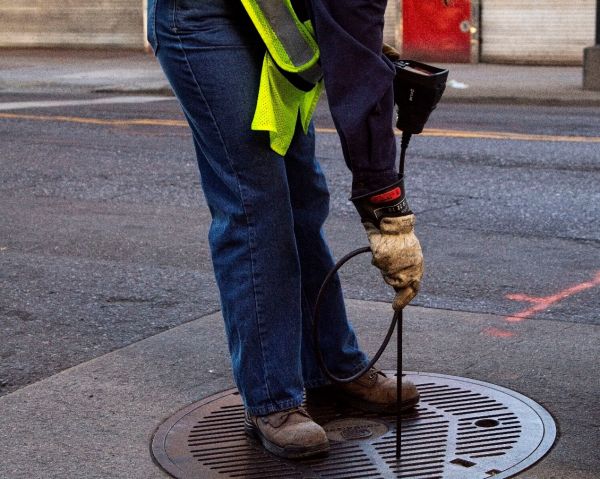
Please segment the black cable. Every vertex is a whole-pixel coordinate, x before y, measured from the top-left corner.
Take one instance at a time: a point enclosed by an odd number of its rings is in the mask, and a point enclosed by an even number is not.
[[[396,415],[397,413],[396,422],[396,452],[395,457],[399,464],[401,455],[401,393],[402,373],[403,369],[402,364],[402,343],[403,321],[403,311],[402,309],[398,312],[397,333],[397,408]]]
[[[313,318],[313,339],[317,357],[320,367],[325,374],[331,381],[339,383],[349,383],[359,378],[372,368],[379,359],[387,347],[391,338],[399,317],[399,312],[395,312],[383,342],[381,346],[366,366],[360,371],[349,377],[341,378],[334,375],[327,366],[320,346],[319,333],[318,328],[320,317],[320,307],[328,287],[338,270],[347,262],[354,257],[364,253],[371,252],[370,247],[364,247],[355,250],[349,253],[339,260],[329,272],[323,282],[319,291],[315,304]]]
[[[402,370],[402,331],[403,309],[395,312],[385,337],[379,349],[364,368],[351,376],[344,378],[336,377],[327,367],[320,345],[318,328],[320,317],[320,307],[329,285],[340,268],[347,262],[354,257],[364,253],[371,252],[370,247],[363,247],[350,252],[338,261],[333,268],[329,271],[322,284],[316,299],[313,316],[313,338],[317,359],[320,367],[326,376],[332,381],[336,383],[348,383],[357,379],[362,376],[374,366],[387,347],[390,341],[394,330],[397,325],[397,395],[396,428],[396,451],[395,456],[397,461],[400,462],[401,452],[401,392]]]
[[[335,383],[349,383],[361,377],[375,365],[389,344],[394,330],[397,325],[397,388],[396,449],[395,453],[396,459],[400,463],[401,451],[401,393],[402,371],[402,322],[403,318],[402,309],[395,312],[385,337],[379,349],[364,368],[351,376],[344,378],[336,377],[327,366],[320,345],[319,335],[320,307],[328,287],[334,277],[342,266],[351,259],[357,256],[371,251],[370,247],[364,247],[355,250],[342,257],[328,273],[325,278],[318,293],[314,308],[312,329],[314,345],[319,366],[327,377]],[[404,176],[405,157],[412,134],[405,131],[402,136],[401,145],[399,171],[400,176]]]
[[[404,176],[404,172],[406,152],[408,148],[409,143],[412,136],[412,134],[407,132],[403,132],[402,137],[401,144],[400,157],[400,161],[399,170],[400,176]]]

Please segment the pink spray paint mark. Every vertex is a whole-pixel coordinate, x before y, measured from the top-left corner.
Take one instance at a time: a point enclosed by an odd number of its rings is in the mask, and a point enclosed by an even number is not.
[[[507,299],[524,302],[528,302],[533,304],[533,306],[517,313],[504,319],[509,322],[519,322],[547,309],[551,306],[567,298],[576,294],[600,285],[600,270],[592,280],[574,285],[555,294],[544,297],[534,297],[520,293],[506,295]]]
[[[498,328],[492,327],[491,327],[484,329],[483,334],[496,338],[507,339],[516,336],[516,333],[514,332]]]

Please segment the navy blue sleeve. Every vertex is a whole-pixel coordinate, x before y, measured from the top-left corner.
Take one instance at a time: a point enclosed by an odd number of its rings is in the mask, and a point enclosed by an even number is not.
[[[326,92],[332,116],[341,141],[344,158],[353,175],[352,195],[356,196],[385,187],[397,180],[397,173],[395,168],[396,146],[393,128],[394,114],[393,83],[395,72],[393,65],[382,54],[384,16],[387,0],[307,0],[320,49]]]

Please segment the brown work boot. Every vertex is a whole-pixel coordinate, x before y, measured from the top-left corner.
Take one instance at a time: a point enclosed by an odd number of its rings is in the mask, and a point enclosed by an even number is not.
[[[314,422],[308,413],[303,408],[300,407],[283,411],[277,412],[264,416],[252,416],[246,413],[245,428],[248,434],[258,439],[266,449],[277,456],[290,459],[303,458],[325,453],[329,450],[329,443],[325,432],[321,426]]]
[[[314,398],[322,403],[324,397],[335,398],[353,407],[369,412],[393,414],[397,412],[397,377],[387,377],[382,371],[372,368],[362,376],[354,381],[344,384],[336,384],[308,392],[307,397],[309,402]],[[419,392],[412,382],[404,380],[401,385],[401,397],[400,410],[403,411],[415,407],[419,400]]]

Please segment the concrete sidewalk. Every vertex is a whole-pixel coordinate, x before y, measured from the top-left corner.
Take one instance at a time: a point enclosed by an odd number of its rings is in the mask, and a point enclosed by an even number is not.
[[[147,479],[168,477],[152,461],[149,452],[150,439],[155,428],[175,411],[195,401],[233,386],[221,314],[213,313],[116,350],[0,397],[0,479],[40,478]],[[411,306],[408,310],[405,328],[405,369],[456,375],[494,383],[523,393],[546,407],[557,420],[560,433],[556,446],[541,463],[518,477],[528,479],[594,479],[600,476],[600,461],[596,450],[600,439],[598,398],[600,365],[597,359],[598,326],[538,319],[513,324],[501,316]],[[2,102],[19,101],[19,95],[39,94],[42,100],[61,95],[67,97],[102,92],[136,95],[172,94],[154,57],[138,52],[108,51],[1,51],[0,56],[0,92],[11,98]],[[453,65],[445,101],[600,106],[600,93],[581,90],[581,67],[526,67],[483,65]],[[347,305],[366,350],[374,352],[390,320],[390,304],[352,300]],[[146,230],[131,222],[136,232],[121,254],[131,254]],[[193,247],[186,228],[176,254],[185,255]],[[394,369],[395,352],[391,346],[379,366]],[[147,214],[142,207],[127,205],[118,210],[132,216]],[[43,215],[51,200],[40,196],[38,215]],[[120,217],[102,224],[122,227]],[[165,208],[158,219],[174,216]],[[78,239],[96,230],[85,227]],[[65,230],[65,236],[72,242],[72,230]],[[177,221],[186,221],[179,209]],[[118,318],[127,319],[127,308]],[[168,229],[171,224],[166,220],[161,228]]]
[[[168,477],[153,462],[149,452],[149,443],[154,430],[165,419],[188,404],[233,386],[220,313],[214,313],[77,366],[0,398],[0,449],[5,460],[0,461],[0,477],[4,479],[56,478],[115,479],[147,479]],[[596,388],[591,385],[599,376],[594,340],[598,326],[541,320],[508,324],[503,317],[417,307],[408,307],[404,329],[405,369],[443,373],[487,381],[514,389],[538,401],[550,411],[558,422],[560,433],[556,446],[541,462],[518,477],[529,479],[594,479],[598,477],[597,448],[591,445],[598,441]],[[348,308],[364,347],[374,352],[390,320],[390,304],[349,300]],[[395,368],[395,351],[391,346],[379,363],[383,368]],[[492,331],[509,328],[511,334],[500,339]]]
[[[0,55],[0,93],[105,93],[172,94],[157,62],[151,54],[135,51],[67,50],[1,50]],[[548,67],[478,64],[444,65],[450,69],[448,87],[443,101],[561,105],[600,106],[600,92],[582,90],[582,67]]]

